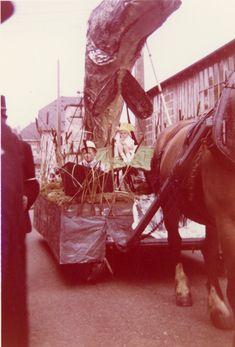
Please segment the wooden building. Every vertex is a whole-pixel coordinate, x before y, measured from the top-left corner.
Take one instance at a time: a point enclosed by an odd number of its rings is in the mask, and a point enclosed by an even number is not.
[[[206,112],[213,108],[218,99],[226,79],[235,69],[235,39],[228,43],[207,56],[188,67],[162,82],[161,85],[167,108],[170,118],[173,123],[181,119],[185,119],[199,117]],[[158,132],[168,125],[166,116],[158,87],[156,86],[151,89],[147,92],[153,102],[154,110],[152,117],[144,121],[145,134],[146,144],[150,146],[154,144]]]

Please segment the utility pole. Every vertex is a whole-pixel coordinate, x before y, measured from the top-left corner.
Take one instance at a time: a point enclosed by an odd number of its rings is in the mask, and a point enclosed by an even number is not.
[[[56,125],[57,129],[57,136],[56,153],[56,158],[57,164],[60,168],[61,167],[63,163],[63,159],[61,149],[61,113],[60,86],[60,62],[58,58],[57,65],[57,120]]]
[[[61,115],[60,98],[60,62],[58,58],[57,65],[57,138],[58,152],[61,153]]]

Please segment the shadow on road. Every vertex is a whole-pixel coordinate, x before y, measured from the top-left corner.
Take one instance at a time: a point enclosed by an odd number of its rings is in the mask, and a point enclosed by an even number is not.
[[[116,252],[112,252],[108,257],[112,266],[115,270],[116,275],[120,277],[126,277],[134,279],[138,279],[150,281],[155,281],[166,280],[171,279],[174,274],[174,266],[170,251],[167,249],[161,249],[144,247],[140,247],[132,251],[127,254],[121,254]],[[185,269],[190,273],[202,273],[204,270],[204,265],[200,257],[195,257],[189,256],[192,252],[183,252],[183,258]],[[198,251],[196,255],[200,254]]]
[[[94,268],[95,263],[83,264],[59,264],[55,258],[46,242],[43,239],[38,242],[41,249],[46,255],[51,266],[54,267],[58,275],[66,286],[73,286],[92,283],[111,281],[115,278],[116,280],[120,281],[140,283],[167,282],[172,281],[174,277],[174,267],[172,263],[171,255],[168,249],[161,249],[145,247],[138,247],[127,253],[120,253],[116,248],[108,249],[106,254],[108,262],[113,272],[112,276],[106,265],[100,268],[95,270],[94,278],[91,278],[91,274],[95,267]],[[192,275],[203,276],[205,279],[203,259],[200,252],[182,251],[185,269],[189,276]]]

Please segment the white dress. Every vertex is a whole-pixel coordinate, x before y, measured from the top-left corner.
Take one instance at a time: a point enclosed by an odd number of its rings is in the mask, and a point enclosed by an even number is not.
[[[136,146],[134,143],[134,141],[131,136],[128,136],[125,140],[121,142],[119,133],[117,133],[117,135],[115,137],[115,146],[114,153],[115,157],[119,157],[118,144],[127,145],[130,149],[128,153],[122,156],[122,160],[123,159],[125,163],[131,163],[129,162],[133,159],[136,147]]]

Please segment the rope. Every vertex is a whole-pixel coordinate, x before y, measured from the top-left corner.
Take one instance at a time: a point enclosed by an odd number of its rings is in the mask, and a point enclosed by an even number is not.
[[[168,125],[171,125],[172,123],[166,104],[162,89],[160,82],[158,80],[155,69],[152,59],[152,56],[149,49],[147,42],[146,41],[146,46],[150,60],[151,65],[153,70],[153,72],[158,88],[163,105],[164,111],[165,111],[168,123]]]
[[[127,118],[129,124],[131,124],[130,118],[129,109],[126,103]]]

